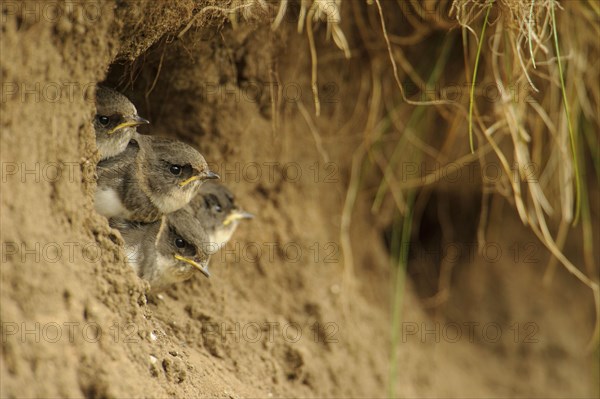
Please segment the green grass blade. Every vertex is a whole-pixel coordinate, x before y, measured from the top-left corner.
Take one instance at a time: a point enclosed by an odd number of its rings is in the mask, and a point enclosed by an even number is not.
[[[390,365],[390,371],[388,384],[388,398],[395,398],[395,392],[396,378],[398,371],[398,362],[397,353],[401,329],[402,311],[404,297],[407,266],[410,240],[412,228],[413,208],[415,189],[408,192],[407,205],[407,210],[402,223],[402,231],[399,238],[397,232],[398,228],[395,224],[392,236],[392,242],[393,248],[398,255],[397,259],[396,272],[394,286],[394,293],[392,309],[392,341]]]
[[[563,69],[560,52],[556,27],[555,8],[555,1],[553,0],[551,4],[551,14],[553,35],[559,71],[563,103],[566,115],[572,153],[573,153],[573,161],[575,173],[576,192],[575,215],[573,221],[573,225],[577,224],[580,216],[581,208],[581,178],[576,141],[576,138],[573,130],[569,106],[566,92]]]
[[[473,121],[474,95],[476,81],[480,57],[481,52],[486,29],[488,22],[490,12],[492,7],[493,1],[491,1],[487,7],[487,9],[481,33],[479,40],[478,46],[473,73],[472,83],[470,93],[469,116],[468,122],[469,128],[469,140],[471,152],[474,153],[473,128]]]

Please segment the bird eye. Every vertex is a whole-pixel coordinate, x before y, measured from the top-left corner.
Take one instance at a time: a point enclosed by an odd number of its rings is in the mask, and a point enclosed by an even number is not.
[[[175,239],[175,243],[176,247],[181,248],[179,249],[186,247],[187,243],[182,239],[178,237],[178,238]]]
[[[111,119],[107,116],[103,115],[97,115],[97,119],[101,125],[106,126],[109,124],[110,120]]]
[[[205,204],[207,208],[219,213],[222,212],[222,208],[220,202],[217,197],[213,194],[210,194],[205,197]]]
[[[180,175],[182,171],[182,167],[178,165],[171,165],[169,170],[173,175],[178,176]]]

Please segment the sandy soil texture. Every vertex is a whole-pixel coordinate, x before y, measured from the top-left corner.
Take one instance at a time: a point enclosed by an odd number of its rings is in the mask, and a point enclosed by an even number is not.
[[[318,30],[321,117],[314,118],[310,53],[305,34],[299,35],[294,22],[285,21],[276,32],[262,20],[239,21],[235,29],[215,12],[177,39],[177,34],[202,6],[191,0],[167,2],[141,1],[79,4],[67,12],[67,3],[59,2],[60,16],[50,18],[44,2],[3,4],[0,42],[1,112],[1,294],[0,397],[223,397],[386,397],[390,378],[395,381],[398,397],[589,397],[598,395],[597,359],[584,350],[594,325],[592,294],[559,267],[550,287],[540,280],[550,258],[547,251],[517,218],[511,206],[498,199],[489,212],[504,222],[487,237],[500,248],[502,255],[461,254],[452,274],[452,290],[443,306],[432,306],[428,272],[435,262],[423,254],[440,244],[435,233],[444,227],[434,218],[417,233],[421,251],[413,253],[405,291],[397,368],[390,373],[392,275],[386,239],[390,215],[370,212],[377,183],[372,170],[364,170],[364,188],[358,192],[349,230],[352,266],[341,233],[353,154],[364,140],[363,127],[369,117],[368,68],[378,68],[389,75],[390,65],[371,65],[357,53],[350,61]],[[153,122],[140,132],[177,138],[197,147],[236,195],[239,204],[258,217],[241,225],[228,246],[212,258],[210,280],[198,275],[154,298],[146,295],[148,286],[125,264],[121,238],[93,208],[96,154],[92,121],[93,114],[92,89],[98,81],[121,90],[138,106],[139,113]],[[471,225],[476,226],[479,187],[458,189],[451,185],[438,191],[430,206],[455,208],[456,237],[467,248],[476,241]],[[361,37],[349,22],[343,26],[353,47],[360,48]],[[576,258],[580,237],[570,237],[564,251]],[[355,6],[344,10],[345,21],[351,20]]]

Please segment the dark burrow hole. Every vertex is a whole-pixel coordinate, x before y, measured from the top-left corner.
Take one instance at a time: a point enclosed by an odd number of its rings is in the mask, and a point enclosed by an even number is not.
[[[449,271],[450,275],[449,283],[451,288],[462,270],[473,260],[477,253],[477,231],[481,206],[481,198],[479,192],[469,192],[465,193],[458,190],[438,190],[425,194],[428,198],[419,204],[419,199],[415,208],[415,213],[412,223],[407,266],[407,275],[419,297],[424,300],[432,299],[439,291],[442,274]],[[397,262],[397,245],[392,245],[393,237],[399,238],[400,234],[395,235],[394,228],[399,233],[402,228],[402,219],[398,218],[395,223],[389,226],[384,232],[384,238],[387,249]],[[443,270],[444,267],[452,269]]]

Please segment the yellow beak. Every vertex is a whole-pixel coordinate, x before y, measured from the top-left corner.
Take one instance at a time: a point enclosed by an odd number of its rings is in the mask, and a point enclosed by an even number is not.
[[[127,117],[126,120],[109,131],[107,134],[112,134],[122,129],[127,127],[136,126],[144,124],[148,124],[151,123],[147,120],[136,115],[135,116]]]
[[[200,180],[205,181],[203,180],[214,179],[220,179],[219,175],[211,171],[208,172],[208,173],[200,175],[195,175],[189,178],[184,181],[179,183],[180,188],[185,186],[193,181]]]
[[[201,179],[199,178],[201,177],[196,175],[189,178],[184,181],[179,183],[179,186],[182,187],[183,187],[192,182]]]
[[[223,223],[224,226],[226,226],[237,220],[246,219],[250,219],[254,218],[254,215],[250,213],[244,211],[238,210],[233,210],[226,218]]]
[[[177,260],[182,261],[191,265],[194,267],[207,277],[207,278],[211,276],[208,270],[208,265],[206,264],[200,264],[191,259],[182,256],[177,254],[173,255]]]

